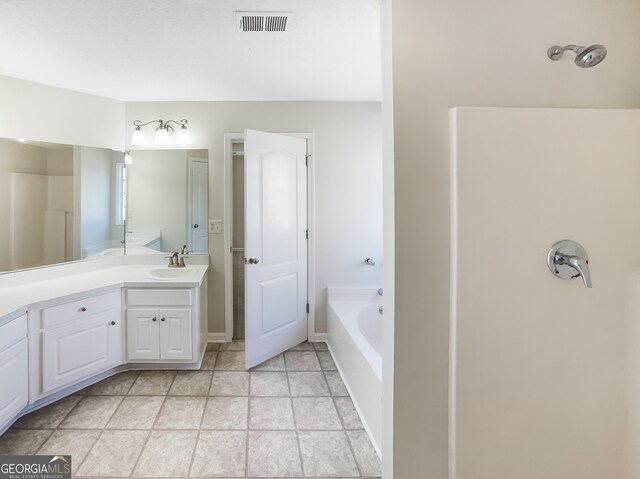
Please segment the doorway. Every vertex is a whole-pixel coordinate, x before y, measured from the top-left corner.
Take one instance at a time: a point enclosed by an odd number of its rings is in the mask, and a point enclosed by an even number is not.
[[[283,287],[292,278],[282,276],[265,282],[267,267],[274,262],[267,258],[261,264],[259,258],[248,258],[245,249],[245,212],[247,206],[244,188],[247,172],[251,179],[259,169],[261,176],[266,170],[264,161],[265,155],[261,154],[261,166],[252,173],[249,166],[245,172],[245,152],[245,133],[230,133],[225,135],[225,215],[224,219],[225,265],[225,337],[226,341],[246,339],[247,365],[251,359],[251,339],[246,337],[250,332],[243,325],[249,318],[261,324],[262,332],[254,338],[253,344],[261,344],[261,352],[254,355],[265,360],[270,353],[277,354],[291,346],[286,347],[282,337],[284,329],[290,329],[292,321],[273,322],[273,318],[261,316],[270,309],[267,302],[257,298],[255,292],[249,302],[254,305],[258,301],[262,301],[260,308],[255,308],[251,318],[246,317],[247,310],[245,300],[246,280],[251,281],[252,274],[261,277],[260,294],[264,297],[266,288],[278,283]],[[248,130],[248,135],[253,134],[251,144],[256,145],[264,140],[281,141],[302,144],[302,177],[298,177],[303,183],[298,189],[304,196],[296,201],[304,206],[303,217],[297,217],[297,224],[305,226],[302,231],[304,242],[298,245],[298,249],[306,248],[306,257],[304,267],[298,271],[303,281],[298,283],[298,291],[305,291],[302,306],[306,324],[302,332],[298,324],[296,337],[315,341],[314,223],[313,206],[314,191],[313,172],[313,134],[272,134]],[[247,203],[253,204],[260,201],[261,207],[267,207],[265,193],[271,188],[268,183],[259,186],[255,182],[249,192],[253,199]],[[255,255],[256,248],[263,254],[268,254],[267,243],[252,247]],[[269,181],[281,183],[283,170],[279,173],[271,176]],[[247,241],[268,235],[255,233],[255,227],[251,227],[252,234]],[[287,146],[276,147],[272,152],[283,152]],[[245,265],[245,261],[251,263],[250,259],[258,259],[257,264]],[[268,341],[271,351],[265,351],[264,341]],[[263,224],[269,223],[262,218],[258,223]],[[254,194],[260,189],[261,195]],[[291,342],[290,336],[284,340]],[[251,294],[251,285],[248,290]]]

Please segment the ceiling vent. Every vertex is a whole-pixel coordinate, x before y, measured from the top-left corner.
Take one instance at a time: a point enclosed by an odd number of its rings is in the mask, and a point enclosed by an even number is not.
[[[284,32],[290,30],[294,15],[292,12],[236,12],[236,18],[239,31],[248,32]]]

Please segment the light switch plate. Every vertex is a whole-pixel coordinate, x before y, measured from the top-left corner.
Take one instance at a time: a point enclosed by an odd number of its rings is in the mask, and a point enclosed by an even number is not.
[[[210,220],[209,223],[209,233],[214,234],[218,234],[222,233],[222,220]]]

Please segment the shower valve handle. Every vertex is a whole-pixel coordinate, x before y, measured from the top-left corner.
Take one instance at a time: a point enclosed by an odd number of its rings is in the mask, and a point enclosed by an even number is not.
[[[588,263],[589,261],[586,251],[582,246],[575,242],[570,240],[564,240],[554,244],[548,254],[548,266],[553,274],[563,279],[573,279],[578,277],[582,278],[584,286],[588,288],[592,287],[591,277]]]

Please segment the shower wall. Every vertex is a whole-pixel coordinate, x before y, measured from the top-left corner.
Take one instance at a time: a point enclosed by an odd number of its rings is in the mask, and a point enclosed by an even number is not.
[[[452,161],[452,345],[451,365],[455,374],[452,393],[455,464],[458,479],[565,479],[640,478],[637,462],[638,403],[632,399],[640,373],[638,332],[640,313],[640,110],[505,109],[495,108],[459,108],[451,113]],[[589,254],[593,288],[588,290],[579,279],[564,282],[551,274],[545,261],[551,244],[564,238],[580,242]]]

